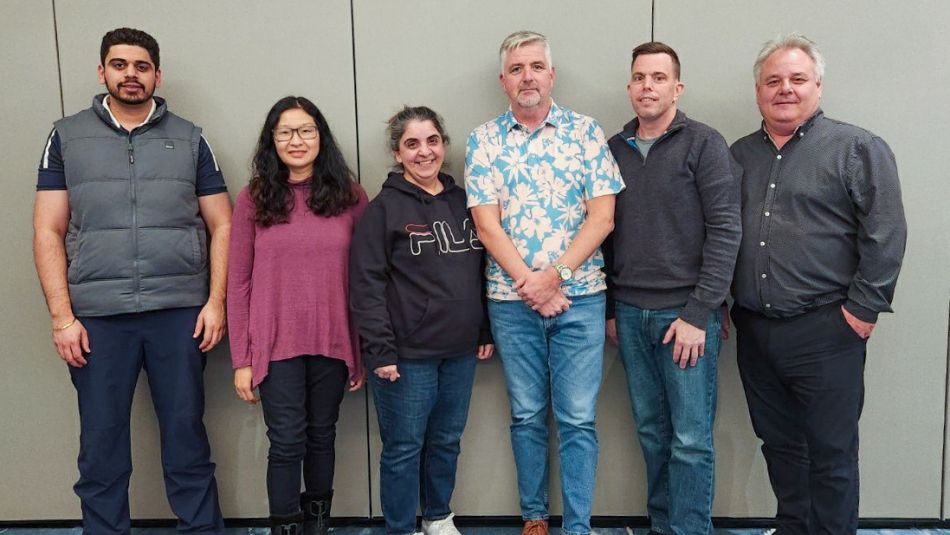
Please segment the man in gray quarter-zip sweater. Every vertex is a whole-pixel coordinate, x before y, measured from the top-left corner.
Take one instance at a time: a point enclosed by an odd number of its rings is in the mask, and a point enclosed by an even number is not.
[[[608,142],[628,188],[617,196],[614,230],[604,245],[609,293],[607,335],[619,346],[647,471],[648,507],[652,533],[702,535],[712,533],[711,513],[714,479],[713,427],[717,392],[717,360],[721,339],[720,309],[728,293],[740,240],[739,171],[722,136],[710,127],[690,119],[676,107],[683,89],[677,52],[663,43],[649,42],[634,48],[628,94],[637,117]]]
[[[814,43],[797,33],[768,42],[757,57],[754,68],[757,103],[763,119],[763,127],[733,144],[732,153],[744,168],[742,184],[744,233],[735,272],[733,319],[737,328],[737,360],[755,433],[760,438],[777,504],[776,531],[781,534],[853,534],[857,531],[859,487],[858,466],[858,423],[864,400],[863,376],[867,341],[880,312],[890,312],[907,236],[895,158],[886,143],[866,130],[827,118],[819,108],[825,62]]]
[[[158,44],[148,33],[121,27],[104,35],[100,52],[99,80],[109,92],[95,97],[90,108],[58,121],[45,144],[39,168],[34,217],[34,258],[52,320],[53,339],[59,355],[68,365],[79,403],[80,429],[79,480],[73,488],[81,500],[84,533],[130,533],[128,486],[131,471],[130,410],[138,373],[145,367],[162,438],[162,460],[168,501],[183,531],[224,532],[209,445],[203,422],[205,354],[223,337],[226,261],[231,209],[223,177],[200,128],[168,111],[164,100],[152,95],[161,82]]]

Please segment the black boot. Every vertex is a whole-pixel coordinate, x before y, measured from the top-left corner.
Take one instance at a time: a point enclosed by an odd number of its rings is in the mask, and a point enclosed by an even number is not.
[[[302,512],[298,512],[291,515],[274,515],[269,518],[270,522],[271,535],[304,535],[304,526],[303,524],[304,516]]]
[[[301,496],[301,507],[304,517],[304,535],[327,535],[329,530],[330,511],[333,493],[332,489],[329,493],[323,495],[311,492],[304,492]]]

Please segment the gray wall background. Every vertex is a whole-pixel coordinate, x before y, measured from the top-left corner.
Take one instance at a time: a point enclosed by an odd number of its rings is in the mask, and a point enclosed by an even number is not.
[[[100,35],[117,26],[135,26],[154,34],[162,46],[163,84],[159,92],[176,112],[203,126],[226,176],[233,197],[246,182],[251,149],[267,109],[281,95],[302,94],[318,103],[370,197],[377,193],[391,160],[385,148],[384,121],[403,104],[426,104],[443,113],[453,139],[448,170],[461,180],[465,138],[472,128],[503,111],[507,102],[497,83],[497,45],[511,31],[528,27],[549,35],[558,75],[554,95],[559,103],[596,117],[610,135],[633,115],[625,93],[630,48],[655,36],[680,52],[686,89],[680,108],[719,129],[730,142],[758,127],[750,66],[762,42],[781,32],[800,30],[821,44],[828,60],[823,107],[828,115],[866,127],[888,140],[898,159],[910,234],[893,315],[884,315],[869,345],[862,437],[862,517],[944,518],[950,499],[945,497],[946,399],[950,246],[945,165],[933,136],[950,122],[950,108],[942,100],[950,81],[950,68],[936,56],[950,44],[945,24],[950,18],[950,4],[936,0],[899,3],[881,0],[801,1],[794,5],[758,1],[610,0],[591,4],[561,0],[538,2],[405,0],[235,1],[3,0],[0,4],[0,118],[0,148],[7,194],[0,198],[0,270],[0,356],[5,372],[0,377],[0,520],[78,519],[79,505],[70,488],[77,478],[78,418],[68,372],[51,347],[48,317],[32,265],[30,222],[37,164],[51,122],[88,106],[92,95],[101,91],[95,76]],[[211,352],[206,370],[208,423],[225,517],[266,517],[264,482],[267,442],[259,407],[247,407],[233,396],[228,354],[224,347]],[[518,506],[513,460],[507,436],[508,408],[499,360],[480,364],[453,505],[460,515],[517,515]],[[720,357],[720,408],[716,428],[718,461],[715,516],[769,517],[775,509],[758,443],[751,431],[730,341]],[[644,515],[644,475],[620,364],[612,347],[607,349],[598,423],[601,453],[595,508],[596,515]],[[338,431],[335,516],[379,516],[377,471],[380,443],[368,391],[346,395]],[[157,432],[144,377],[133,408],[134,473],[131,488],[133,518],[169,518],[161,477]],[[556,470],[552,475],[552,513],[561,512]]]

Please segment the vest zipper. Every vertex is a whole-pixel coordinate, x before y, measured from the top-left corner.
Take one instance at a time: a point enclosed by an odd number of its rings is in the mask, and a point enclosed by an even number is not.
[[[135,311],[141,312],[141,295],[139,265],[138,230],[137,225],[137,186],[135,178],[134,163],[134,150],[132,142],[132,134],[130,131],[127,141],[129,160],[131,213],[131,219],[133,246],[133,278],[135,301]]]

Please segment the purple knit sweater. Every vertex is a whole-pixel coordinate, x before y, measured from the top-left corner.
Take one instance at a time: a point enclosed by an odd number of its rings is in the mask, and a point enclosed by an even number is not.
[[[306,355],[316,354],[343,360],[347,363],[351,382],[363,374],[356,330],[350,321],[348,302],[348,263],[352,230],[367,204],[367,196],[358,184],[359,202],[338,216],[326,217],[313,214],[308,207],[309,181],[291,185],[295,201],[287,223],[263,227],[254,223],[255,207],[246,186],[238,195],[232,220],[228,275],[227,314],[232,364],[234,368],[252,366],[253,386],[257,386],[267,375],[270,362]]]

